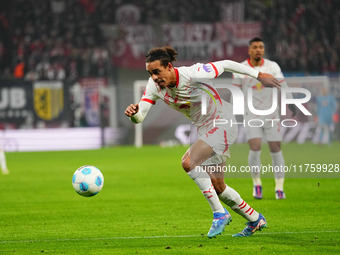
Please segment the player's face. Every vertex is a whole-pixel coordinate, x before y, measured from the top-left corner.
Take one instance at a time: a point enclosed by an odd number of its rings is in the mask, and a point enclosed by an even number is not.
[[[255,60],[256,61],[260,61],[263,57],[265,53],[265,49],[264,44],[263,42],[253,42],[249,47],[248,53],[249,53],[250,58]]]
[[[168,63],[167,67],[162,66],[160,60],[157,60],[152,62],[146,63],[146,69],[150,75],[150,76],[160,87],[173,86],[173,84],[176,84],[176,77],[174,77],[173,72],[173,67],[171,63]]]

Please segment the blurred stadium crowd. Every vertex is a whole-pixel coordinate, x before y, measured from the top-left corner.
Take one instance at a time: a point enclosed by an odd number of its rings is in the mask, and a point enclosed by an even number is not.
[[[14,79],[37,80],[43,79],[54,80],[73,80],[79,77],[90,76],[106,76],[110,74],[112,65],[111,56],[115,46],[109,46],[98,24],[136,25],[141,24],[152,24],[156,29],[159,24],[165,22],[208,22],[229,21],[228,13],[224,12],[223,6],[227,3],[240,1],[225,1],[221,0],[211,1],[192,0],[184,1],[177,0],[167,1],[147,0],[143,1],[131,0],[18,0],[5,1],[0,2],[0,80]],[[248,21],[261,21],[263,28],[262,36],[266,43],[268,57],[277,61],[285,72],[301,72],[305,74],[338,74],[340,67],[340,33],[340,1],[334,0],[298,0],[294,1],[278,0],[244,0],[244,13],[242,19]],[[122,19],[117,13],[118,8],[129,8],[137,14],[138,19]]]

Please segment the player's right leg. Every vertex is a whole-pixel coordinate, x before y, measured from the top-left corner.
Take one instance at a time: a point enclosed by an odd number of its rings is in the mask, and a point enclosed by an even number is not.
[[[279,141],[268,141],[272,159],[272,164],[274,168],[275,186],[275,195],[276,199],[284,199],[286,198],[284,190],[284,185],[285,173],[283,168],[285,165],[285,163],[283,155],[281,148],[281,142]]]
[[[223,167],[225,167],[225,162],[223,162],[224,163],[210,165],[206,165],[203,167],[211,167],[209,171],[208,172],[210,176],[213,185],[215,189],[217,194],[221,194],[225,189],[226,185],[224,181],[224,174]],[[232,221],[232,218],[229,212],[224,208],[225,212],[222,214],[215,214],[214,212],[214,219],[211,227],[209,231],[207,236],[210,237],[215,236],[215,232],[216,233],[222,232],[227,225]],[[209,161],[213,161],[215,160],[211,160]]]
[[[227,210],[223,207],[218,197],[209,175],[201,166],[203,162],[214,154],[214,153],[210,146],[201,140],[199,140],[190,147],[184,155],[182,159],[182,167],[195,182],[208,202],[213,212],[214,219],[211,227],[209,231],[207,236],[210,238],[222,233],[226,225],[231,221],[231,217]]]
[[[248,156],[248,165],[250,166],[252,179],[253,181],[253,197],[257,199],[262,199],[263,195],[262,194],[262,184],[260,176],[261,156],[261,138],[252,138],[248,140],[249,148],[250,148]]]

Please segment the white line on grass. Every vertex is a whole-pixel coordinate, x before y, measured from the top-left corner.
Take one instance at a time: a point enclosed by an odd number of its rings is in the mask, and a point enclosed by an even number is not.
[[[187,235],[169,236],[165,235],[163,236],[138,236],[132,237],[134,236],[126,237],[118,237],[86,238],[76,238],[54,239],[49,239],[17,240],[6,240],[0,241],[0,244],[13,243],[27,243],[48,242],[54,242],[75,241],[81,241],[102,240],[114,240],[135,239],[151,239],[172,238],[185,238],[198,237],[202,237],[206,238],[206,236],[204,235]],[[260,233],[255,234],[257,235],[274,235],[295,234],[309,234],[330,233],[340,233],[340,230],[326,230],[324,231],[312,231],[282,232],[278,232]],[[233,234],[222,234],[225,236],[230,236]]]

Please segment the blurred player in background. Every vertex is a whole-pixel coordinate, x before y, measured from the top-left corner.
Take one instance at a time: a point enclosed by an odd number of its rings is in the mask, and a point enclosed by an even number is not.
[[[320,145],[323,144],[324,140],[324,134],[326,137],[326,142],[331,145],[332,139],[332,125],[334,124],[333,117],[336,112],[337,107],[336,105],[336,101],[334,97],[331,93],[329,93],[327,88],[323,86],[322,91],[322,95],[318,97],[317,98],[317,117],[318,125],[320,130],[319,139],[318,141]]]
[[[8,171],[6,160],[5,153],[2,146],[2,140],[0,137],[0,163],[2,174],[6,175],[9,174],[9,169]]]
[[[135,124],[143,121],[152,105],[159,99],[163,100],[168,106],[182,113],[191,120],[197,128],[199,139],[191,145],[182,158],[182,167],[195,182],[212,208],[214,220],[207,236],[211,238],[221,233],[231,220],[231,215],[222,205],[220,200],[248,221],[246,228],[234,235],[242,237],[251,235],[256,231],[266,227],[267,222],[263,216],[247,204],[235,190],[225,184],[223,171],[214,174],[203,169],[204,166],[223,167],[230,152],[229,147],[235,141],[237,134],[237,125],[232,126],[226,125],[213,126],[213,121],[220,118],[233,120],[231,105],[223,101],[211,82],[206,84],[204,79],[212,79],[217,77],[225,71],[235,72],[253,77],[268,87],[280,87],[279,83],[272,75],[266,74],[232,61],[226,60],[205,64],[196,64],[189,67],[174,68],[173,63],[176,59],[177,52],[171,47],[163,47],[150,50],[146,57],[146,69],[150,76],[144,93],[139,104],[131,104],[126,108],[125,113]],[[208,99],[206,114],[201,111],[203,94],[213,95]]]
[[[269,119],[280,119],[278,107],[275,112],[269,115],[260,116],[251,112],[247,104],[244,118],[247,122],[252,119],[262,119],[265,124],[260,127],[256,127],[245,125],[246,135],[250,149],[248,157],[248,163],[252,170],[251,173],[253,181],[253,196],[258,199],[262,199],[262,184],[260,176],[261,156],[261,147],[262,139],[265,139],[268,143],[272,159],[273,167],[283,167],[285,163],[281,148],[282,137],[280,133],[280,122],[269,122],[264,120]],[[271,74],[276,78],[277,78],[282,87],[287,87],[286,82],[279,66],[277,63],[264,58],[265,48],[263,40],[257,37],[250,40],[248,52],[249,58],[240,64],[253,68],[261,72],[265,72]],[[243,91],[245,98],[248,98],[248,88],[252,88],[252,100],[254,108],[258,110],[266,110],[271,108],[272,104],[272,90],[264,87],[258,80],[248,76],[237,74],[233,74],[233,85],[240,87]],[[285,199],[284,186],[284,171],[274,171],[275,181],[275,193],[276,199]],[[293,112],[294,117],[296,110],[294,105],[289,105],[289,109]]]

